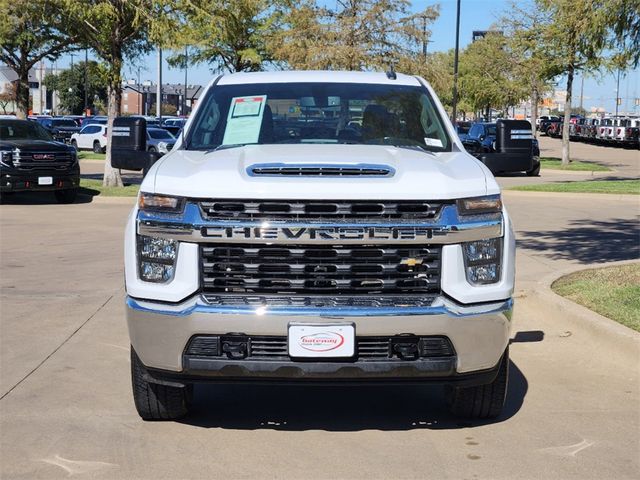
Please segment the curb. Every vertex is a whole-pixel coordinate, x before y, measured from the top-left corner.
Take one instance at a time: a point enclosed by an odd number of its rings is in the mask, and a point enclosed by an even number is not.
[[[588,266],[580,265],[573,265],[542,278],[530,292],[532,297],[537,297],[541,309],[551,309],[555,315],[559,314],[570,323],[579,328],[586,330],[600,342],[606,343],[616,351],[623,350],[636,357],[640,356],[640,333],[613,320],[603,316],[589,309],[555,293],[551,288],[552,282],[564,276],[578,271],[638,263],[640,260],[627,260],[625,261],[596,263]]]
[[[562,174],[577,175],[581,175],[589,177],[601,176],[607,176],[615,173],[618,170],[611,169],[606,171],[574,170],[568,170],[548,168],[541,168],[540,178],[544,178],[542,173],[546,172],[554,174]]]
[[[502,189],[502,194],[507,196],[538,197],[542,196],[552,198],[569,198],[592,199],[611,201],[631,201],[640,202],[640,195],[630,194],[618,194],[596,193],[553,192],[525,191],[506,189]]]

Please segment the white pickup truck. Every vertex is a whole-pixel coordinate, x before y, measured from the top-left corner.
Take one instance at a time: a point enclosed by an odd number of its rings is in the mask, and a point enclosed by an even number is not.
[[[515,239],[495,178],[481,162],[466,153],[433,90],[422,78],[397,74],[349,72],[290,72],[224,74],[211,82],[172,151],[156,162],[144,179],[137,205],[130,214],[125,234],[126,312],[131,344],[133,391],[136,408],[143,419],[172,419],[188,414],[194,383],[268,382],[283,383],[382,383],[391,388],[400,383],[445,385],[451,412],[465,417],[484,418],[499,416],[506,396],[514,277]]]

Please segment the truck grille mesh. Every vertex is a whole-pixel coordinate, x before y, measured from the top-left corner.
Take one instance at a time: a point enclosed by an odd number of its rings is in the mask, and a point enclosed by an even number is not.
[[[213,201],[201,201],[199,204],[203,217],[209,220],[276,221],[303,221],[317,223],[330,222],[380,222],[391,221],[395,224],[408,223],[416,223],[433,220],[438,216],[443,205],[442,202],[408,201],[331,201],[267,200],[263,201],[253,200],[215,200]]]
[[[282,294],[288,293],[295,294],[423,294],[440,292],[440,247],[374,246],[361,246],[347,247],[330,245],[324,246],[269,245],[261,246],[213,244],[201,246],[201,267],[203,293]]]
[[[278,360],[289,359],[287,340],[286,336],[252,336],[245,337],[248,348],[247,357],[256,360]],[[356,359],[374,361],[379,360],[400,359],[394,350],[393,344],[399,337],[371,336],[356,337]],[[221,336],[200,335],[192,338],[185,350],[185,355],[197,357],[218,357],[227,356],[220,350]],[[419,357],[444,357],[456,355],[449,338],[441,336],[430,336],[428,337],[416,337],[415,340],[419,346]]]

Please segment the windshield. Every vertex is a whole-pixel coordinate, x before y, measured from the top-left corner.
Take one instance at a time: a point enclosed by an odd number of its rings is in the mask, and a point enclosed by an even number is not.
[[[20,120],[2,120],[0,123],[0,140],[39,140],[52,141],[53,139],[49,133],[41,126],[35,122]]]
[[[252,144],[287,144],[302,143],[325,144],[379,144],[414,147],[432,151],[449,151],[451,142],[433,100],[425,88],[416,86],[331,83],[271,83],[216,86],[209,91],[188,134],[186,149],[206,150]]]
[[[161,129],[149,129],[148,132],[149,136],[154,139],[168,139],[173,140],[174,138],[168,131]]]

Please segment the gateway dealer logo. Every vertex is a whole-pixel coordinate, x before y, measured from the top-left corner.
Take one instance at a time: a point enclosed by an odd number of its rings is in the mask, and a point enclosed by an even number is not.
[[[344,344],[345,340],[343,336],[334,332],[321,332],[300,337],[298,341],[299,346],[306,350],[316,352],[325,352],[337,349]]]

